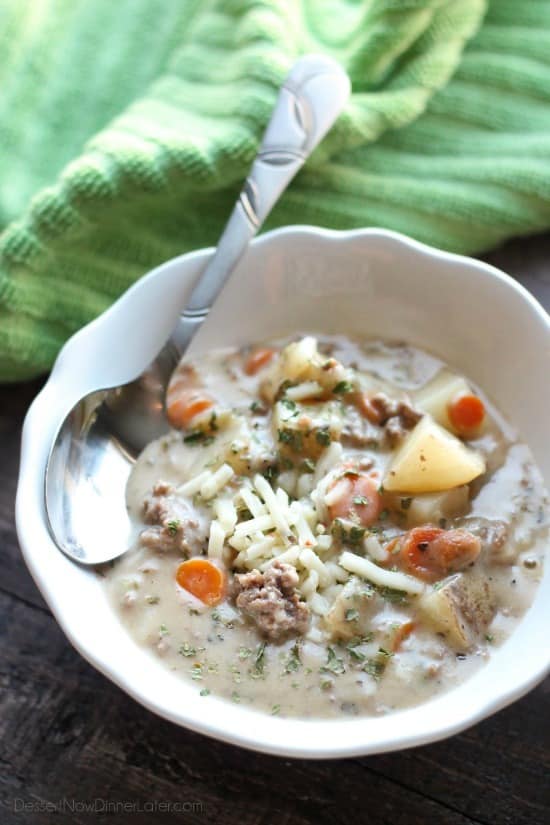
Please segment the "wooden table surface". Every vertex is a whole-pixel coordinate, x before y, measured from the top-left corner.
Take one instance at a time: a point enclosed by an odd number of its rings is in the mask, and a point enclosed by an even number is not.
[[[473,728],[446,741],[398,753],[330,762],[286,760],[245,751],[181,729],[147,712],[84,661],[69,644],[55,622],[23,564],[16,539],[13,512],[21,424],[27,407],[43,382],[39,381],[21,385],[0,387],[0,542],[2,563],[0,579],[0,823],[94,823],[103,812],[105,820],[115,823],[278,823],[401,825],[468,825],[547,825],[550,821],[550,679],[520,701]],[[550,239],[550,235],[510,243],[486,258],[515,276],[550,309]]]

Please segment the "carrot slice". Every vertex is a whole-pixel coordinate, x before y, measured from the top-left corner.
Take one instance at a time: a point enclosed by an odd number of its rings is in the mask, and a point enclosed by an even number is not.
[[[451,423],[459,433],[467,434],[478,429],[483,422],[485,415],[485,408],[482,400],[478,397],[474,395],[461,395],[451,401],[448,407],[448,412]]]
[[[362,415],[372,424],[380,424],[380,412],[375,407],[366,393],[358,393],[353,399]]]
[[[400,647],[403,642],[412,632],[415,626],[414,621],[408,621],[399,625],[395,630],[392,640],[391,646],[392,652],[396,652]]]
[[[210,561],[203,558],[192,558],[180,564],[176,572],[176,580],[179,585],[207,605],[214,606],[222,600],[225,592],[225,576],[222,570]]]
[[[468,531],[461,529],[444,530],[430,525],[414,528],[400,538],[400,558],[407,571],[428,582],[434,582],[453,572],[460,570],[473,563],[479,554],[481,547],[479,539]]]
[[[411,572],[417,576],[428,581],[435,581],[439,577],[433,569],[431,558],[431,554],[428,554],[430,544],[444,532],[441,528],[428,525],[422,527],[412,528],[401,540],[401,558],[406,568]]]
[[[213,406],[213,400],[200,390],[194,389],[187,389],[179,393],[174,399],[169,401],[166,411],[169,422],[175,429],[183,429],[187,427],[195,416]]]
[[[381,498],[378,492],[378,481],[368,476],[360,474],[355,475],[351,473],[338,478],[331,487],[334,494],[328,507],[329,517],[333,520],[337,518],[348,519],[359,522],[364,526],[369,526],[376,521],[382,508]]]
[[[272,348],[257,348],[252,351],[245,362],[244,371],[247,375],[255,375],[258,371],[266,366],[271,361],[277,351]]]

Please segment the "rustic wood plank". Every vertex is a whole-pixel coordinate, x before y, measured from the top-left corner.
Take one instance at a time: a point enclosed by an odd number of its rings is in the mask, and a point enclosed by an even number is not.
[[[21,423],[26,410],[42,381],[0,388],[0,545],[3,563],[0,589],[0,821],[4,825],[39,825],[56,821],[79,825],[97,820],[97,813],[81,811],[14,810],[16,798],[39,805],[66,798],[68,804],[102,799],[139,804],[141,809],[111,813],[112,822],[148,823],[166,821],[196,823],[207,821],[252,825],[279,822],[283,825],[366,822],[376,825],[405,825],[430,822],[452,825],[545,825],[550,801],[548,782],[550,771],[550,679],[519,702],[463,734],[424,748],[360,759],[324,762],[278,759],[225,745],[171,725],[140,707],[76,655],[57,626],[21,561],[14,529],[13,514]],[[512,273],[550,308],[550,238],[548,234],[525,241],[513,241],[486,257],[490,262]],[[152,812],[145,806],[160,803],[199,803],[203,809]]]
[[[550,678],[529,695],[508,709],[461,734],[436,744],[411,751],[401,760],[392,755],[382,755],[363,760],[366,766],[408,787],[420,788],[423,793],[472,818],[493,825],[542,825],[547,822],[550,799],[550,731],[543,721],[550,719]]]
[[[534,294],[546,309],[550,311],[550,233],[545,233],[527,239],[510,241],[483,257],[488,262],[508,273]]]
[[[14,526],[14,506],[18,472],[21,431],[24,416],[30,404],[43,385],[43,379],[21,384],[0,387],[0,547],[2,555],[2,575],[0,579],[0,591],[12,593],[29,602],[48,610],[41,596],[26,568],[20,553]]]

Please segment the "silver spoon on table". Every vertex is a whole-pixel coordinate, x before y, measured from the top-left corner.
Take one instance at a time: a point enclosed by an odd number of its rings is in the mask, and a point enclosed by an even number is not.
[[[134,461],[146,444],[169,430],[164,411],[164,395],[170,376],[250,242],[289,183],[341,113],[350,93],[349,79],[339,64],[324,55],[308,55],[296,62],[284,82],[254,163],[216,249],[194,288],[175,329],[166,326],[166,343],[152,363],[144,363],[140,374],[130,374],[118,387],[99,387],[82,398],[62,421],[52,444],[45,471],[45,503],[49,528],[58,548],[75,560],[85,564],[101,563],[118,557],[128,549],[132,529],[125,505],[125,485]]]

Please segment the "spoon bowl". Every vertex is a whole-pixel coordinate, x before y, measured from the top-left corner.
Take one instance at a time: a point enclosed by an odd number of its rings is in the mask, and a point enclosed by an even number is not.
[[[171,374],[205,319],[231,273],[276,201],[342,111],[350,92],[349,79],[339,64],[324,55],[308,55],[297,60],[283,84],[256,159],[214,254],[209,259],[184,301],[173,295],[178,314],[167,313],[154,333],[145,325],[144,333],[153,345],[128,368],[125,357],[116,360],[117,353],[109,354],[106,362],[98,362],[107,368],[67,412],[56,431],[45,470],[44,496],[49,529],[59,549],[76,561],[87,564],[96,564],[111,560],[125,552],[130,542],[130,524],[125,505],[125,487],[133,463],[145,445],[168,430],[164,409],[165,392]],[[126,347],[135,346],[136,326],[127,336],[120,337]],[[115,364],[115,377],[108,379],[109,365]]]

